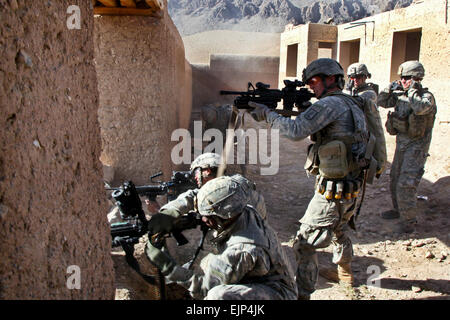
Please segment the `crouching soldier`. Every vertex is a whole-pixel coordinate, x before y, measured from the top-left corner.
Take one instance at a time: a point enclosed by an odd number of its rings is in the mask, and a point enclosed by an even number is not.
[[[297,299],[297,290],[293,272],[289,267],[288,262],[275,232],[261,217],[253,206],[249,205],[249,195],[241,185],[231,177],[223,176],[206,183],[199,191],[197,195],[198,210],[204,223],[214,232],[212,243],[216,246],[218,254],[209,254],[202,260],[201,264],[204,274],[197,273],[177,264],[168,254],[156,247],[150,240],[146,245],[146,254],[151,262],[158,267],[168,280],[187,288],[195,299],[218,300],[256,300],[265,299],[272,300]]]

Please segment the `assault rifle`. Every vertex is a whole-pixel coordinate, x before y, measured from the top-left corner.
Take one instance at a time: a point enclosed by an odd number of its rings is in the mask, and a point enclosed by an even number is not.
[[[121,217],[124,221],[111,224],[112,247],[116,247],[121,246],[126,254],[126,261],[143,279],[154,285],[155,281],[153,277],[141,273],[139,265],[137,261],[134,257],[134,245],[138,243],[140,238],[148,232],[148,221],[142,208],[142,203],[139,195],[145,196],[151,200],[155,200],[157,195],[161,195],[168,194],[168,199],[178,196],[178,194],[184,191],[195,187],[190,171],[174,171],[170,182],[160,182],[155,185],[135,186],[132,181],[124,182],[120,187],[112,188],[105,188],[113,191],[112,196],[119,209]],[[201,247],[207,232],[206,226],[202,224],[201,219],[192,212],[190,215],[182,216],[171,231],[171,235],[176,239],[178,245],[183,245],[189,242],[181,232],[187,229],[194,228],[201,225],[204,236],[201,243]],[[159,234],[157,235],[149,235],[149,238],[158,245],[163,246],[163,240],[167,235]],[[161,296],[164,296],[164,278],[159,271]],[[201,248],[199,247],[193,259],[189,263],[189,267],[193,264]],[[154,178],[159,176],[163,173],[159,173],[151,177],[152,183]]]
[[[270,89],[270,85],[260,82],[256,82],[256,89],[250,81],[248,85],[247,91],[231,91],[221,90],[220,95],[239,95],[234,101],[234,105],[239,109],[252,109],[248,104],[250,101],[266,105],[267,106],[283,116],[296,116],[307,109],[311,104],[309,100],[315,96],[306,88],[302,88],[306,85],[298,80],[292,81],[288,80],[284,80],[285,87],[281,90],[277,89]],[[283,109],[276,109],[278,104],[283,99]],[[294,105],[298,111],[293,111]],[[298,91],[297,87],[301,87]]]
[[[147,197],[150,201],[155,201],[157,196],[167,194],[169,202],[185,191],[196,187],[192,179],[190,171],[174,171],[171,180],[167,182],[157,182],[157,184],[151,185],[135,186],[132,181],[124,182],[120,187],[112,188],[105,188],[113,191],[112,196],[119,209],[120,215],[124,222],[120,222],[111,224],[111,229],[112,243],[113,247],[119,246],[125,244],[133,245],[139,242],[139,238],[143,236],[147,231],[147,220],[144,212],[142,208],[142,203],[139,197],[141,195]],[[176,239],[179,245],[187,244],[187,240],[182,235],[175,232],[173,235]],[[163,174],[160,172],[150,178],[151,182],[155,178]]]

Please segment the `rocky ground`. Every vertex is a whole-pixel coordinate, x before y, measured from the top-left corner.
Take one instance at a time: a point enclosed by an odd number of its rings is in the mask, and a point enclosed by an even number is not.
[[[357,231],[348,231],[354,244],[354,254],[353,269],[357,285],[351,290],[346,289],[338,284],[320,276],[316,291],[311,298],[315,300],[371,300],[450,299],[450,231],[449,227],[450,187],[450,172],[436,173],[441,177],[432,182],[424,178],[419,186],[419,194],[423,200],[417,201],[421,212],[418,218],[419,224],[416,232],[409,235],[397,235],[392,232],[392,222],[380,218],[380,213],[391,208],[389,185],[389,164],[386,173],[372,185],[368,185],[360,216],[357,222]],[[282,137],[280,141],[280,159],[279,172],[274,176],[261,176],[259,165],[247,165],[246,175],[257,183],[257,187],[264,195],[269,214],[268,221],[276,231],[290,259],[291,265],[296,266],[291,244],[299,225],[298,221],[302,216],[313,194],[314,179],[307,177],[303,167],[305,152],[308,141],[294,142]],[[159,297],[155,292],[157,287],[144,284],[127,266],[120,252],[116,252],[114,258],[118,282],[116,299],[155,299]],[[199,238],[199,231],[193,230],[185,234],[192,242],[181,248],[170,242],[170,249],[182,263],[188,261],[194,251]],[[321,267],[331,267],[331,247],[319,251],[319,260]],[[173,285],[168,288],[168,299],[187,299],[186,293]],[[140,245],[136,246],[137,255],[146,272],[155,273],[143,256],[143,239]],[[392,160],[394,148],[394,140],[388,137],[388,159]],[[248,127],[261,126],[246,117]],[[438,172],[437,168],[427,166],[427,173]],[[235,172],[240,168],[232,167]]]

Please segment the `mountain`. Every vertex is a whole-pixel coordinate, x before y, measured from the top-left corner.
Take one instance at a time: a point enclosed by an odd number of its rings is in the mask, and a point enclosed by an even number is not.
[[[396,8],[409,6],[414,0],[288,0],[168,0],[168,9],[170,15],[182,36],[210,30],[228,30],[258,32],[282,32],[286,24],[322,23],[333,18],[333,23],[340,24],[356,20]]]

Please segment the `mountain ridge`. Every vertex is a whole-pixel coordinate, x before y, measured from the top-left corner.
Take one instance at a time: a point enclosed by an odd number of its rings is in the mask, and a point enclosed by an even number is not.
[[[414,0],[333,0],[329,1],[321,0],[168,0],[168,9],[171,17],[182,36],[191,35],[200,32],[212,30],[229,30],[255,32],[282,32],[287,24],[323,23],[328,22],[332,19],[334,24],[340,24],[360,19],[397,8],[409,6]]]

